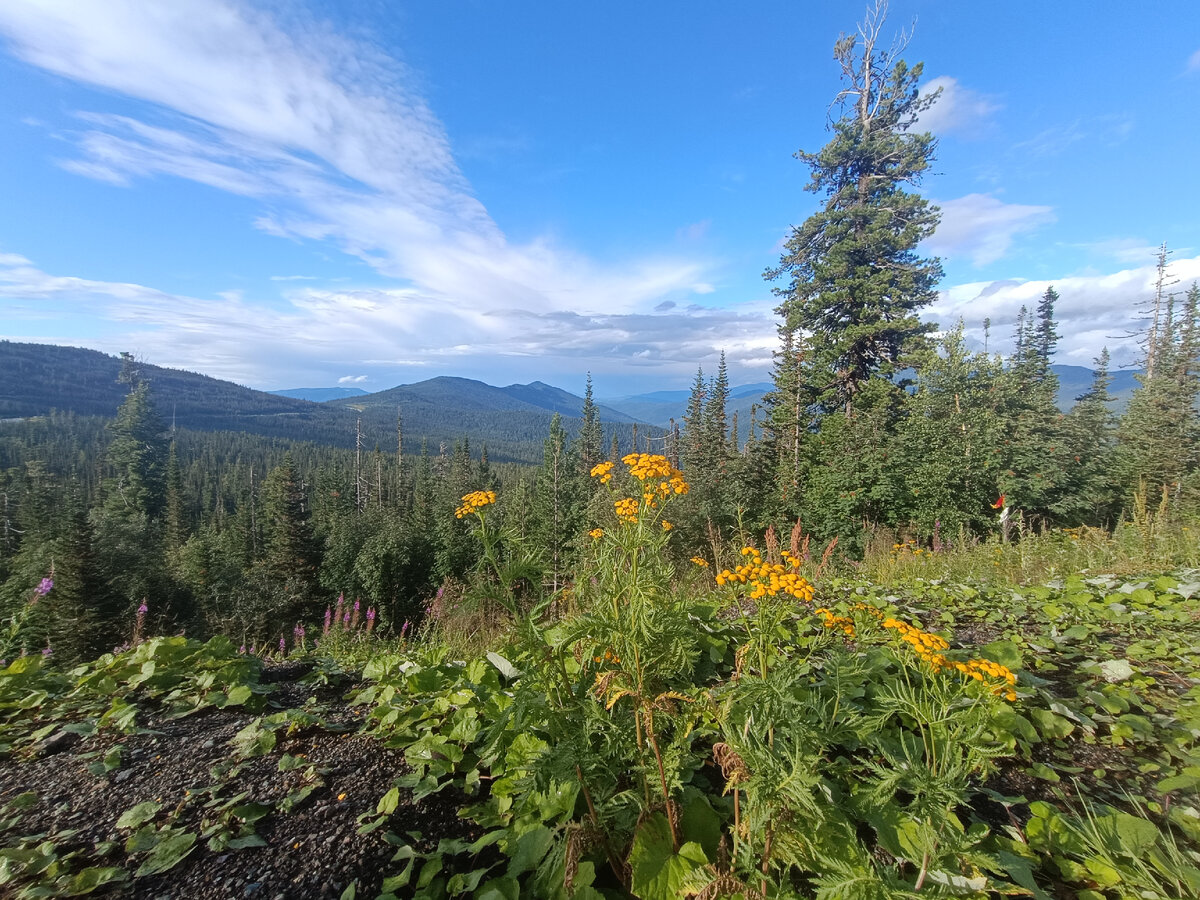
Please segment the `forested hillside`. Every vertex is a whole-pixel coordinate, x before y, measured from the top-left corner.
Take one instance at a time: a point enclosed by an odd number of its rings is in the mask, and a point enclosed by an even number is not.
[[[466,378],[438,378],[377,393],[336,398],[320,403],[255,390],[198,374],[115,357],[91,350],[4,341],[0,342],[0,419],[46,415],[52,410],[86,416],[114,416],[127,391],[119,378],[125,365],[149,385],[150,399],[161,418],[174,427],[208,431],[237,431],[290,441],[304,441],[336,447],[394,448],[396,444],[398,420],[408,447],[414,453],[423,441],[435,450],[464,440],[481,449],[485,443],[493,460],[537,464],[551,418],[559,413],[569,434],[578,432],[583,399],[540,382],[499,388]],[[601,409],[606,435],[631,443],[636,419],[608,409]],[[643,425],[643,435],[662,432]]]

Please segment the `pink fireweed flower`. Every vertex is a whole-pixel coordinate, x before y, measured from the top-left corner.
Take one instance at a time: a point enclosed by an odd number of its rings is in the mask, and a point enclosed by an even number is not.
[[[279,649],[281,653],[286,652],[286,642],[285,637],[281,635],[279,642]]]
[[[348,609],[344,614],[343,619],[343,625],[348,626],[350,622],[351,615]]]
[[[36,594],[40,596],[44,596],[52,590],[54,585],[52,578],[47,577],[43,578],[35,589]]]
[[[331,626],[332,616],[332,610],[327,606],[324,617],[323,634],[328,634]]]
[[[137,614],[140,616],[144,616],[148,611],[148,605],[144,602],[137,608]]]
[[[375,624],[376,615],[376,611],[374,607],[370,607],[367,612],[367,630],[369,634],[372,631]]]
[[[302,624],[297,623],[293,633],[297,644],[303,645],[305,637],[305,630]]]
[[[401,637],[401,640],[404,640],[408,631],[410,626],[410,622],[406,619],[403,624],[400,637]]]

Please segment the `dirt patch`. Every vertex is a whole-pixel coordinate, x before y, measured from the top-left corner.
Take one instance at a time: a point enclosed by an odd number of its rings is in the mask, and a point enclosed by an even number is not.
[[[200,838],[189,855],[165,873],[135,879],[111,888],[104,896],[188,900],[336,898],[355,881],[359,898],[378,895],[383,878],[403,866],[389,863],[396,849],[385,841],[385,833],[422,832],[421,846],[431,849],[441,837],[475,838],[477,834],[456,816],[463,798],[447,790],[414,803],[405,790],[387,826],[359,836],[361,816],[374,816],[378,801],[407,770],[402,756],[361,731],[365,708],[350,707],[339,692],[323,691],[293,680],[303,671],[268,672],[264,681],[279,682],[266,715],[281,708],[317,710],[322,723],[288,735],[283,727],[271,753],[239,761],[230,740],[257,716],[241,709],[209,709],[178,720],[156,713],[138,717],[142,733],[80,737],[64,732],[50,737],[34,758],[0,760],[0,806],[22,793],[36,792],[37,801],[0,843],[7,845],[22,835],[43,834],[56,842],[60,854],[80,850],[75,866],[122,866],[133,876],[145,854],[127,857],[123,846],[131,831],[115,826],[119,816],[141,802],[161,804],[154,820],[197,834],[235,800],[271,807],[253,830],[266,846],[213,851]],[[99,776],[88,770],[120,744],[120,767]],[[286,753],[304,765],[280,771],[280,761]],[[306,797],[289,805],[305,785],[313,788]]]

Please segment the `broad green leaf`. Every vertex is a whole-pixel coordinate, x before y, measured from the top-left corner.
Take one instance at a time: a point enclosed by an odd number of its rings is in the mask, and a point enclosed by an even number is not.
[[[128,878],[128,873],[120,867],[88,867],[74,874],[67,882],[59,896],[81,896],[92,892],[102,886],[123,881]]]
[[[636,833],[629,858],[632,892],[643,900],[676,900],[681,887],[694,870],[708,864],[703,849],[694,842],[684,843],[677,855],[673,850],[669,823],[663,813],[656,813],[643,822]]]
[[[492,652],[487,652],[486,657],[505,679],[513,680],[519,677],[520,673],[510,661],[498,653]]]
[[[1116,660],[1106,660],[1099,665],[1100,669],[1105,680],[1111,683],[1115,683],[1127,680],[1133,676],[1134,670],[1127,659],[1118,659]]]
[[[520,835],[517,839],[515,847],[510,844],[508,852],[510,859],[507,875],[514,877],[535,868],[549,850],[553,842],[553,832],[544,825],[537,825]]]
[[[253,695],[252,689],[247,685],[238,685],[228,692],[225,704],[227,706],[237,706],[246,703]]]
[[[162,804],[151,801],[147,801],[138,804],[124,812],[117,820],[115,827],[135,829],[154,818],[158,811],[162,808]]]
[[[393,786],[380,800],[377,805],[377,813],[386,816],[394,813],[399,804],[399,789]]]
[[[1028,714],[1043,739],[1049,740],[1065,738],[1073,732],[1075,727],[1073,723],[1064,717],[1048,710],[1034,708],[1030,710]]]
[[[191,832],[175,832],[158,843],[136,873],[136,877],[142,877],[167,871],[184,859],[194,848],[198,836]]]
[[[226,845],[229,849],[236,850],[263,847],[267,846],[267,842],[260,836],[254,833],[230,839]]]
[[[489,880],[475,893],[475,900],[519,900],[520,892],[519,882],[514,878],[507,876],[503,876]]]

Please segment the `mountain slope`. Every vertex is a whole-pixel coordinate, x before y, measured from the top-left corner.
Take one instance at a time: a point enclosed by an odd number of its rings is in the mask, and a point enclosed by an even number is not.
[[[432,453],[465,439],[477,453],[485,443],[492,460],[538,464],[554,412],[562,410],[567,434],[576,434],[583,400],[544,384],[499,388],[465,378],[440,378],[375,393],[317,403],[256,390],[194,373],[143,364],[139,371],[150,384],[152,398],[165,423],[196,430],[249,432],[286,440],[353,447],[360,429],[364,447],[395,451],[397,415],[402,415],[405,453],[416,453],[425,442]],[[85,349],[0,341],[0,419],[40,416],[54,409],[90,416],[113,417],[127,394],[127,386],[116,381],[122,365],[120,358]],[[616,434],[623,448],[631,445],[633,423],[626,417],[617,422],[615,413],[605,424],[606,440]],[[555,405],[549,409],[525,398]],[[655,430],[643,424],[643,437]]]
[[[302,399],[314,402],[325,402],[330,400],[341,399],[364,395],[369,393],[361,388],[345,387],[327,387],[325,388],[301,388],[277,390],[269,392],[275,395],[298,399]]]

